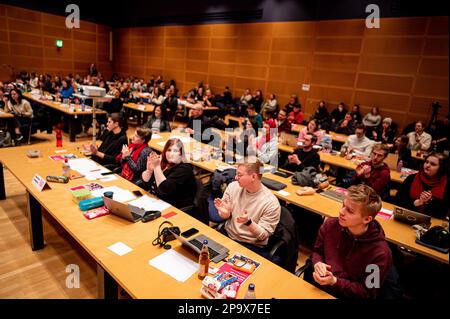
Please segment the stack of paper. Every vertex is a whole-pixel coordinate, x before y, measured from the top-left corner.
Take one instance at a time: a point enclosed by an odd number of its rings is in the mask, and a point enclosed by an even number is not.
[[[141,197],[128,203],[129,204],[145,210],[148,211],[156,210],[157,211],[162,211],[167,208],[171,206],[171,205],[164,201],[158,199],[152,198],[146,195],[145,195]]]

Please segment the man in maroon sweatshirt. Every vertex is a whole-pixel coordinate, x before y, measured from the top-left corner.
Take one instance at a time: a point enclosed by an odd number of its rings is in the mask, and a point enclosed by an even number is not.
[[[388,185],[390,181],[390,169],[386,163],[384,163],[384,160],[387,156],[389,152],[389,148],[383,144],[374,144],[371,154],[371,160],[360,164],[355,169],[356,173],[353,178],[352,185],[365,184],[371,187],[381,196],[384,191],[386,191]]]
[[[385,240],[384,232],[380,224],[375,219],[376,214],[381,208],[381,200],[374,190],[366,185],[356,185],[349,188],[338,218],[328,218],[319,230],[312,256],[312,260],[314,267],[313,277],[316,283],[329,293],[339,298],[375,298],[384,282],[392,265],[392,254]]]

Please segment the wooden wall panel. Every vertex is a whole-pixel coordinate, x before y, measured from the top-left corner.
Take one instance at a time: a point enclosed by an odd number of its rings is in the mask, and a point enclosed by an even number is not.
[[[80,71],[83,76],[87,73],[90,62],[103,67],[98,70],[108,77],[112,74],[112,64],[109,60],[109,34],[110,28],[106,26],[100,26],[90,22],[80,21],[80,29],[69,30],[65,26],[65,18],[60,16],[25,9],[11,6],[2,6],[4,15],[0,18],[0,55],[6,56],[4,60],[14,68],[15,72],[26,71],[33,71],[64,75],[70,73],[75,74]],[[10,80],[10,74],[0,67],[0,80]],[[59,49],[55,47],[57,38],[63,40],[63,47]]]
[[[420,61],[420,56],[387,56],[365,55],[360,56],[360,72],[386,73],[397,74],[402,74],[415,75]]]
[[[304,67],[309,66],[311,62],[309,61],[311,60],[310,53],[289,53],[279,52],[275,52],[271,54],[270,64],[273,65],[277,65],[293,67],[295,66],[298,67]]]
[[[317,38],[315,45],[315,52],[322,52],[345,53],[352,53],[359,54],[361,48],[362,38],[350,38],[352,39],[344,38]]]
[[[318,68],[329,69],[342,70],[340,69],[349,70],[356,70],[358,65],[359,60],[359,56],[345,56],[341,55],[319,54],[314,54],[313,65]]]
[[[380,75],[374,74],[366,74],[360,73],[358,78],[357,87],[360,88],[374,90],[394,92],[408,93],[411,91],[413,83],[413,77],[403,76]]]
[[[314,112],[319,101],[326,100],[330,109],[341,101],[349,105],[359,103],[364,111],[375,105],[380,107],[383,115],[391,116],[401,127],[414,117],[428,118],[430,105],[420,106],[423,102],[429,104],[430,99],[438,98],[446,111],[448,107],[448,17],[420,17],[416,18],[391,18],[381,19],[381,29],[366,29],[364,20],[350,20],[306,22],[287,22],[155,27],[114,30],[116,42],[114,65],[129,71],[129,65],[135,63],[126,48],[139,47],[130,43],[130,35],[144,43],[146,48],[145,62],[140,63],[146,74],[160,70],[166,78],[174,78],[179,84],[182,92],[192,88],[199,81],[207,82],[219,94],[227,84],[235,96],[240,96],[245,88],[262,89],[265,96],[270,92],[275,93],[281,105],[285,105],[291,94],[297,94],[303,106],[304,113],[308,117]],[[310,84],[310,91],[301,91],[302,84]]]
[[[430,97],[443,98],[448,97],[448,78],[443,79],[443,78],[428,77],[422,76],[418,76],[416,80],[415,91],[416,94]]]
[[[421,18],[414,17],[416,18],[398,18],[382,19],[381,23],[380,28],[367,29],[366,34],[369,36],[398,36],[413,35],[417,36],[425,34],[428,18],[423,17]]]
[[[364,33],[365,26],[365,22],[361,20],[348,20],[342,23],[334,21],[319,21],[317,24],[317,36],[335,36],[339,37],[346,36],[353,36],[362,37]]]
[[[212,61],[223,62],[227,62],[231,63],[236,61],[236,57],[238,53],[235,51],[225,50],[211,50],[211,56],[210,56]],[[201,52],[200,56],[206,53]],[[208,51],[205,52],[208,53]],[[189,51],[188,54],[189,56]]]
[[[436,58],[424,57],[420,66],[419,73],[423,75],[440,76],[444,77],[448,76],[449,63],[448,58]]]
[[[430,38],[426,40],[424,52],[425,55],[440,56],[444,56],[448,57],[449,53],[449,43],[448,45],[449,38],[447,37],[441,37],[439,38]]]
[[[387,55],[421,55],[422,45],[422,38],[400,37],[389,37],[385,38],[381,37],[368,37],[365,39],[364,48],[365,52],[372,54]]]
[[[274,22],[273,25],[272,37],[283,37],[288,36],[295,35],[299,37],[312,37],[315,31],[316,23],[312,22]]]
[[[338,86],[345,87],[353,87],[355,79],[356,73],[352,72],[351,73],[347,72],[341,72],[325,70],[318,70],[316,69],[312,71],[311,84],[326,85]]]

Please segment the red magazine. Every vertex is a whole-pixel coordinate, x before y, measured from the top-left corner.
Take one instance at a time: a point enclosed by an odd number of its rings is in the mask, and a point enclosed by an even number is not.
[[[89,220],[99,217],[109,214],[109,210],[104,206],[102,206],[97,208],[89,210],[83,213],[84,217],[85,217]]]

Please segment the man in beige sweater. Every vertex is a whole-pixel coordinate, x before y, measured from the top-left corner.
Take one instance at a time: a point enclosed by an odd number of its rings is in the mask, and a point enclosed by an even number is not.
[[[222,199],[215,199],[214,203],[221,217],[227,220],[224,227],[227,235],[234,240],[240,242],[248,248],[258,253],[261,253],[261,248],[267,244],[269,237],[273,234],[280,219],[281,208],[277,198],[273,194],[272,192],[261,183],[263,165],[259,160],[255,159],[251,162],[239,163],[236,175],[236,181],[229,184],[224,194]]]

